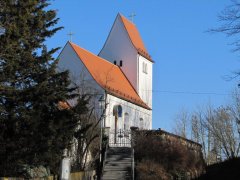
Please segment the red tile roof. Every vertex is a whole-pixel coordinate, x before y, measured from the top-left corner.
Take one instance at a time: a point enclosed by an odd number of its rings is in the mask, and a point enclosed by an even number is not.
[[[126,18],[123,16],[119,14],[126,30],[128,34],[131,41],[138,52],[140,54],[149,60],[152,61],[151,57],[148,53],[141,38],[140,34],[136,26]]]
[[[60,101],[59,100],[58,105],[59,110],[64,110],[72,108],[71,107],[68,102],[64,101]]]
[[[82,48],[75,44],[71,43],[70,44],[91,75],[96,82],[104,89],[105,89],[108,93],[137,105],[147,109],[150,109],[142,100],[137,93],[126,77],[122,71],[119,67],[104,59]]]

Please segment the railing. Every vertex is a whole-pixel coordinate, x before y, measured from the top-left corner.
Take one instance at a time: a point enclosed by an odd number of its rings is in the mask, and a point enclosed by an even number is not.
[[[132,172],[132,180],[135,180],[135,157],[134,159],[135,154],[134,145],[135,143],[134,138],[135,140],[134,132],[134,128],[131,128],[131,138],[132,136],[131,141],[131,150],[132,162],[131,166],[132,164],[131,174]]]
[[[132,146],[132,180],[136,179],[135,178],[135,164],[134,153],[134,149]]]
[[[113,130],[109,132],[109,146],[112,147],[131,147],[131,135],[130,130],[124,130],[120,129],[118,130]]]
[[[118,130],[113,130],[109,131],[109,147],[130,147],[131,149],[131,159],[132,159],[131,163],[131,167],[132,179],[134,180],[135,178],[135,169],[134,148],[133,143],[132,134],[131,130],[124,130],[120,129]]]
[[[107,154],[108,146],[109,146],[108,141],[105,146],[105,150],[104,155],[102,160],[101,169],[101,175],[100,175],[101,177],[105,166]],[[101,153],[101,155],[102,155],[102,154]]]

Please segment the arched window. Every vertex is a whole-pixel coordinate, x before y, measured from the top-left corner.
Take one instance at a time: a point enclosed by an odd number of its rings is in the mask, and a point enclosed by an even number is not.
[[[126,113],[124,115],[124,130],[129,130],[130,128],[129,119],[129,115],[130,114]]]
[[[143,118],[140,118],[139,121],[139,129],[144,129],[144,122]]]
[[[122,117],[122,106],[120,105],[115,105],[113,109],[113,115],[116,116],[117,114],[117,117]]]
[[[148,73],[147,64],[148,63],[143,62],[142,65],[142,69],[143,73],[147,74]]]

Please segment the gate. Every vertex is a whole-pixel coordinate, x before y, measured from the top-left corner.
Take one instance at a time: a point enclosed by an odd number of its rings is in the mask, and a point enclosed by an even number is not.
[[[120,129],[118,130],[110,130],[109,135],[109,146],[112,147],[131,147],[131,131],[129,130],[124,130]]]

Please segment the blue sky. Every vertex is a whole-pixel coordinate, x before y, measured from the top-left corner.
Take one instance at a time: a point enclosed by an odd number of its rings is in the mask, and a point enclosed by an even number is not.
[[[216,107],[228,103],[229,99],[229,95],[233,89],[237,87],[238,80],[226,81],[226,76],[232,76],[234,71],[239,70],[240,60],[239,54],[231,51],[233,47],[229,45],[233,40],[227,38],[222,34],[212,34],[205,32],[211,28],[218,27],[220,23],[217,18],[219,14],[227,5],[231,4],[230,0],[169,0],[100,0],[88,0],[84,1],[74,0],[59,0],[57,1],[52,1],[51,9],[58,9],[59,25],[65,28],[59,32],[52,38],[48,42],[49,47],[58,46],[63,47],[69,39],[68,32],[74,32],[73,42],[90,51],[96,54],[100,51],[105,41],[118,12],[127,17],[132,13],[136,14],[134,21],[139,30],[145,45],[155,62],[153,74],[153,128],[160,128],[171,131],[174,124],[174,120],[177,113],[183,109],[185,109],[190,112],[197,110],[198,106],[203,106],[209,103]]]

